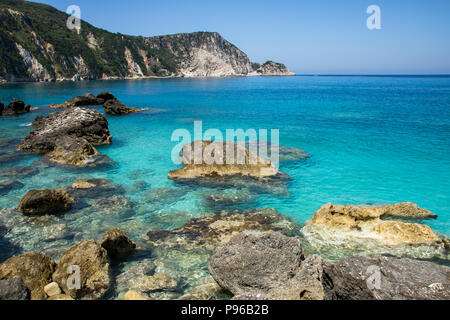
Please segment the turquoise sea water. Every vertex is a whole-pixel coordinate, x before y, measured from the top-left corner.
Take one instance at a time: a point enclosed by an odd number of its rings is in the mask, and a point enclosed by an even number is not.
[[[387,204],[410,201],[439,215],[439,219],[427,223],[439,232],[450,236],[450,77],[328,76],[299,76],[295,77],[106,81],[71,83],[11,84],[0,86],[0,101],[6,103],[15,97],[41,109],[26,115],[0,118],[0,140],[24,138],[31,129],[28,125],[38,115],[54,112],[47,107],[49,103],[60,103],[78,95],[110,91],[128,106],[159,109],[158,113],[146,112],[120,117],[107,116],[113,139],[113,145],[98,147],[99,151],[115,161],[115,167],[99,170],[71,170],[66,168],[41,166],[39,174],[19,179],[26,187],[0,197],[0,210],[16,207],[21,197],[31,188],[44,189],[68,185],[81,177],[108,178],[126,189],[126,195],[134,202],[133,213],[122,218],[104,216],[100,221],[79,219],[71,223],[95,237],[109,226],[118,225],[135,237],[151,227],[153,215],[166,215],[164,228],[180,227],[187,217],[198,216],[213,209],[204,205],[203,196],[215,190],[193,186],[183,186],[180,195],[162,197],[160,203],[149,205],[142,196],[154,188],[181,188],[167,178],[168,171],[178,168],[171,161],[171,152],[176,143],[170,141],[174,129],[185,128],[192,132],[194,119],[202,120],[204,129],[217,128],[225,133],[225,129],[280,129],[280,145],[301,148],[313,157],[304,160],[282,163],[280,169],[293,177],[288,184],[289,194],[282,196],[260,194],[251,207],[272,207],[302,223],[311,218],[317,209],[328,202],[339,204]],[[11,167],[29,165],[42,157],[30,155],[12,163],[1,163],[1,171]],[[22,250],[39,249],[36,243],[23,241]],[[12,152],[12,147],[3,147],[2,153]]]

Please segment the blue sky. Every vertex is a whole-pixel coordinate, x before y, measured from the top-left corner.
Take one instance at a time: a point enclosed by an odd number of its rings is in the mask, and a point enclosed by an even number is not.
[[[75,4],[81,7],[83,19],[96,26],[114,32],[147,36],[198,31],[216,31],[248,54],[251,60],[257,62],[273,60],[285,63],[293,72],[306,74],[450,74],[450,0],[444,0],[289,0],[229,0],[225,1],[209,0],[128,0],[39,0],[64,11],[70,5]],[[381,9],[382,30],[368,30],[366,26],[368,5],[377,4]]]

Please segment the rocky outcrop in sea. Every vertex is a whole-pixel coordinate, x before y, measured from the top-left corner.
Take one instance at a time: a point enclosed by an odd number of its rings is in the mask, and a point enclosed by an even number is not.
[[[78,166],[84,165],[88,162],[92,162],[100,155],[94,146],[107,144],[111,143],[112,138],[108,128],[108,123],[104,115],[97,111],[83,108],[75,107],[62,112],[53,113],[45,117],[38,117],[33,123],[35,130],[30,133],[20,144],[18,149],[22,151],[43,154],[51,161],[57,163]]]

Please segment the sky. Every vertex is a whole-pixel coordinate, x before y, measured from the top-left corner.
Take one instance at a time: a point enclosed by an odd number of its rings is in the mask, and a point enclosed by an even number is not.
[[[261,63],[271,60],[284,63],[293,71],[299,74],[450,74],[450,0],[444,0],[257,0],[157,0],[34,0],[51,5],[63,11],[70,5],[79,5],[82,19],[100,28],[125,34],[148,36],[200,31],[214,31],[219,33],[246,53],[252,61]],[[368,30],[366,22],[370,15],[366,9],[371,5],[377,5],[381,12],[381,30]]]

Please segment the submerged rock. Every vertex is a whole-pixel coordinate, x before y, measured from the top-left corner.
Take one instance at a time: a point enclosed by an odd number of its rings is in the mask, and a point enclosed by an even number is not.
[[[125,232],[124,232],[118,228],[114,228],[107,231],[103,236],[101,241],[101,245],[108,253],[109,257],[113,260],[125,260],[131,255],[132,255],[136,248],[136,244],[127,236]]]
[[[51,282],[51,278],[56,266],[55,262],[50,258],[42,254],[30,252],[9,259],[0,265],[0,280],[11,279],[11,278],[20,277],[31,292],[31,298],[34,300],[43,300],[47,297],[44,291],[44,287]]]
[[[139,292],[146,293],[151,293],[165,291],[173,291],[177,289],[178,284],[176,280],[171,276],[167,274],[158,274],[151,276],[139,276],[130,280],[128,283],[131,290],[135,290]]]
[[[355,257],[332,263],[325,263],[323,269],[324,287],[326,299],[343,300],[450,300],[450,268],[429,262],[407,259],[398,259],[387,257],[374,258]]]
[[[34,123],[36,129],[32,132],[23,140],[19,146],[19,150],[47,155],[50,160],[59,163],[78,166],[82,165],[92,157],[98,154],[94,147],[96,145],[102,145],[111,143],[112,138],[108,128],[108,123],[105,117],[99,111],[80,108],[73,108],[63,112],[59,112],[51,114],[46,117],[37,119]]]
[[[18,190],[23,188],[24,186],[24,184],[19,181],[15,180],[7,180],[9,181],[0,182],[0,195],[4,195],[14,190]]]
[[[30,300],[30,292],[20,277],[16,277],[10,279],[4,280],[0,280],[0,301],[13,301]]]
[[[201,218],[192,219],[186,223],[183,227],[171,231],[161,230],[150,230],[147,235],[147,241],[153,245],[162,248],[168,248],[183,245],[187,248],[204,248],[213,251],[219,246],[227,242],[234,236],[244,231],[256,231],[263,232],[278,231],[288,235],[299,235],[299,226],[282,215],[273,209],[264,209],[240,211],[224,212],[213,214],[208,214]]]
[[[18,209],[21,212],[28,215],[55,215],[67,212],[71,210],[75,200],[74,198],[64,191],[60,190],[31,190],[23,197],[19,204]]]
[[[15,179],[28,177],[33,176],[39,174],[40,170],[39,169],[32,166],[27,166],[25,167],[14,167],[5,169],[0,171],[0,178],[11,178]]]
[[[198,286],[204,284],[203,279],[210,276],[207,266],[210,258],[218,247],[225,244],[234,236],[244,231],[265,233],[274,230],[289,236],[299,236],[300,226],[272,209],[255,210],[237,211],[208,214],[203,217],[190,219],[183,227],[174,230],[152,229],[142,239],[143,243],[149,245],[159,272],[178,276],[177,281],[183,285],[185,295],[193,294]]]
[[[128,301],[140,301],[149,300],[148,298],[144,296],[140,293],[136,291],[132,290],[130,290],[123,296],[121,300]]]
[[[101,201],[101,199],[110,198],[110,197],[124,195],[126,191],[123,187],[117,185],[109,179],[89,179],[87,180],[79,180],[69,186],[64,187],[63,190],[64,190],[71,195],[79,199],[81,198],[98,199]],[[101,206],[101,203],[96,204]]]
[[[110,267],[110,261],[106,250],[93,240],[89,240],[77,244],[69,249],[61,259],[53,276],[53,281],[57,282],[66,294],[75,299],[88,300],[92,300],[101,299],[109,289],[112,284],[112,279]],[[68,268],[72,266],[78,266],[80,274],[80,289],[69,289],[67,283],[69,277]]]
[[[223,210],[227,208],[234,207],[241,205],[249,205],[253,203],[255,199],[255,194],[254,194],[248,190],[236,190],[234,191],[225,191],[221,193],[213,193],[205,194],[203,200],[204,204],[208,207],[215,210],[215,211],[219,211]]]
[[[15,99],[5,107],[4,107],[3,103],[0,107],[0,116],[6,116],[19,115],[27,113],[31,111],[31,106],[28,104],[26,104],[22,101]]]

